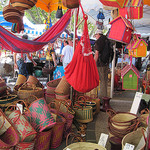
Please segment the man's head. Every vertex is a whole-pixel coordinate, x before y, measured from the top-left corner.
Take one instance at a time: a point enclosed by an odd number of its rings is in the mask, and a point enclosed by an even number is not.
[[[22,39],[28,39],[28,35],[26,34],[25,33],[22,37]]]
[[[67,39],[70,46],[73,46],[73,39],[70,37],[67,38]]]
[[[64,40],[64,46],[68,45],[69,44],[67,40]]]
[[[97,29],[94,36],[97,40],[102,34],[103,36],[103,30]]]

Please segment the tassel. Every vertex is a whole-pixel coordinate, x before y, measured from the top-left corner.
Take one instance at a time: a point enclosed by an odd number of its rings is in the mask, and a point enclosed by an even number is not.
[[[41,54],[39,50],[39,58],[41,58]]]
[[[44,54],[44,49],[43,51],[43,56]]]
[[[32,52],[31,54],[31,60],[33,57]]]

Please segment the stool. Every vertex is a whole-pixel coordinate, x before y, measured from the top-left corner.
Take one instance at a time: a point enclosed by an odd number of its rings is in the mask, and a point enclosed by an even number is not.
[[[111,98],[109,97],[102,97],[102,101],[103,101],[101,112],[102,111],[106,112],[107,109],[111,109],[111,107],[109,103]]]

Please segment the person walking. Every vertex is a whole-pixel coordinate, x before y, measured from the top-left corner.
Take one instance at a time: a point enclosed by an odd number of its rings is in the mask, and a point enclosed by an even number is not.
[[[73,47],[69,45],[68,41],[65,40],[64,43],[64,48],[62,50],[61,61],[63,64],[63,68],[65,69],[67,65],[71,62],[73,55]]]
[[[55,53],[54,47],[54,43],[48,43],[48,48],[46,50],[46,59],[45,66],[43,67],[47,68],[51,68],[49,67],[52,66],[56,67],[57,65]],[[49,76],[48,74],[47,82],[51,80],[53,80],[53,70],[50,74]]]
[[[101,61],[99,57],[100,57],[100,55],[101,51],[105,51],[105,49],[104,48],[106,43],[105,42],[107,37],[104,34],[103,36],[103,31],[99,29],[96,30],[98,31],[96,31],[94,36],[95,36],[96,39],[94,48],[95,52],[94,58],[97,65],[97,67],[99,75],[100,85],[99,98],[102,99],[102,97],[107,97],[107,92],[108,76],[109,64],[105,64]]]

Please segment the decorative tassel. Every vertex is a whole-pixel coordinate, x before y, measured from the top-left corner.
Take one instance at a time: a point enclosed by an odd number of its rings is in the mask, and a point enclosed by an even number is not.
[[[43,49],[43,56],[45,54]]]
[[[31,54],[31,60],[33,57],[32,52]]]
[[[39,50],[39,58],[41,58],[41,54]]]

